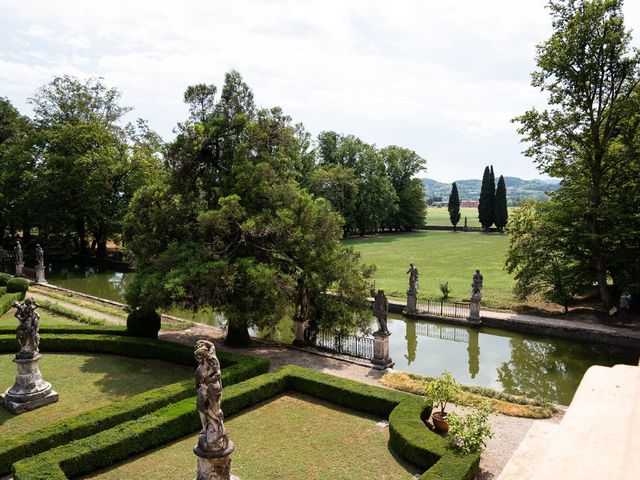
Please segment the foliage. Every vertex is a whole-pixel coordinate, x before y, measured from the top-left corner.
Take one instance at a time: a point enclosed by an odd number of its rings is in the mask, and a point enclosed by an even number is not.
[[[308,164],[308,135],[278,108],[256,109],[251,91],[236,71],[226,75],[220,99],[215,101],[216,88],[195,86],[184,95],[190,105],[191,117],[179,126],[177,139],[167,148],[167,162],[170,168],[168,182],[150,186],[137,193],[131,203],[124,227],[127,244],[135,255],[136,276],[127,292],[127,302],[135,308],[159,308],[177,304],[189,308],[210,307],[223,313],[227,321],[227,344],[242,345],[249,344],[248,327],[270,328],[293,309],[308,304],[314,325],[320,327],[349,328],[360,323],[369,286],[367,279],[373,269],[361,264],[358,253],[342,249],[343,220],[325,199],[315,198],[304,190],[297,181]],[[320,298],[328,290],[336,295],[328,298]]]
[[[127,317],[127,334],[136,337],[157,338],[161,325],[161,319],[159,314],[154,310],[142,307],[131,311]]]
[[[456,227],[459,222],[461,217],[460,206],[460,200],[456,183],[453,182],[450,195],[449,194],[448,205],[449,219],[454,228],[455,232]]]
[[[520,123],[519,132],[528,146],[524,153],[533,158],[542,172],[562,180],[563,188],[553,196],[559,209],[577,207],[582,213],[572,220],[576,240],[562,248],[585,248],[590,261],[585,266],[597,283],[602,304],[611,305],[611,297],[607,285],[607,276],[624,282],[637,277],[640,253],[637,245],[636,221],[638,210],[637,196],[631,186],[638,183],[634,173],[639,171],[638,145],[640,86],[640,52],[631,46],[631,33],[625,29],[621,0],[554,0],[549,2],[553,28],[550,38],[537,47],[537,69],[532,76],[532,85],[547,92],[549,108],[541,111],[533,108],[514,120]],[[620,193],[632,195],[625,202]]]
[[[512,395],[485,387],[466,385],[461,385],[461,392],[457,400],[457,405],[474,406],[485,403],[489,403],[494,411],[505,415],[528,418],[549,418],[556,412],[556,408],[549,402]],[[381,380],[382,384],[390,388],[419,395],[425,395],[425,387],[435,378],[404,372],[386,373]]]
[[[447,300],[451,294],[452,290],[449,285],[449,281],[439,282],[439,287],[440,291],[442,294],[442,298],[443,300]]]
[[[466,453],[481,453],[486,447],[486,440],[492,438],[493,434],[491,424],[488,419],[491,409],[490,404],[483,404],[473,412],[462,416],[453,412],[448,416],[447,420],[449,424],[449,437],[456,446]]]
[[[21,292],[23,293],[28,291],[29,287],[29,283],[27,279],[21,278],[10,278],[6,283],[6,287],[7,293],[16,293]]]
[[[514,213],[507,229],[510,239],[510,243],[505,262],[505,268],[510,273],[515,273],[514,291],[522,300],[535,293],[541,293],[547,300],[563,305],[567,313],[568,303],[573,295],[583,292],[589,285],[588,268],[579,251],[571,251],[572,236],[571,227],[556,220],[554,205],[547,203],[527,203]]]
[[[494,224],[501,232],[507,224],[508,218],[508,212],[506,192],[506,187],[504,177],[500,175],[495,195],[494,214]]]
[[[447,403],[452,402],[456,402],[460,394],[461,390],[460,385],[449,371],[444,371],[439,378],[437,378],[427,384],[425,388],[425,396],[431,401],[432,401],[435,408],[439,408],[441,413],[445,413]]]
[[[0,272],[0,286],[6,286],[8,280],[9,280],[14,277],[11,274],[5,273]]]
[[[275,372],[265,374],[225,388],[221,406],[227,417],[285,391],[299,391],[362,411],[389,417],[390,445],[400,456],[428,470],[420,478],[427,480],[442,478],[453,480],[471,480],[478,469],[479,455],[475,454],[465,455],[448,448],[446,440],[426,429],[422,420],[429,405],[408,395],[325,374],[317,371],[289,365]],[[39,478],[64,478],[86,474],[201,429],[199,420],[190,398],[159,409],[137,419],[120,424],[116,427],[47,451],[15,463],[13,467],[13,477],[17,480],[29,480]]]
[[[495,184],[493,174],[493,168],[491,165],[491,170],[488,165],[484,171],[478,207],[478,218],[480,223],[485,230],[488,230],[492,225],[494,221],[495,189]]]
[[[6,312],[11,308],[14,301],[19,301],[23,300],[25,296],[25,292],[19,292],[15,293],[5,293],[0,296],[0,316]]]

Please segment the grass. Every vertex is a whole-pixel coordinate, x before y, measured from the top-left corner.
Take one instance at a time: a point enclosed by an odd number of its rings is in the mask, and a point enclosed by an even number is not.
[[[541,419],[550,417],[557,411],[553,405],[540,401],[518,396],[511,395],[484,387],[470,386],[462,386],[462,393],[457,403],[463,406],[478,406],[483,403],[489,403],[494,411],[505,415],[528,418]],[[381,380],[381,384],[394,389],[424,396],[425,387],[432,378],[404,372],[386,373]]]
[[[232,456],[232,473],[244,480],[256,480],[268,478],[277,478],[282,480],[327,479],[412,479],[414,474],[420,473],[417,468],[399,459],[388,447],[389,429],[377,425],[379,418],[357,412],[301,394],[295,393],[277,397],[231,418],[225,422],[230,438],[235,443],[235,450]],[[146,479],[193,479],[196,459],[192,449],[197,437],[193,435],[128,461],[112,469],[95,474],[89,478],[104,480],[138,478],[142,471]]]
[[[78,322],[70,318],[41,309],[39,309],[38,312],[40,316],[40,326],[53,327],[78,326]],[[17,328],[18,324],[18,320],[14,317],[15,309],[12,308],[0,317],[0,326],[5,327],[12,327]]]
[[[0,407],[0,438],[9,437],[21,433],[33,431],[44,427],[57,420],[74,416],[86,411],[124,399],[145,391],[192,377],[193,368],[156,360],[130,358],[108,355],[80,354],[58,354],[45,352],[40,362],[40,366],[44,379],[52,384],[54,390],[59,393],[59,402],[17,416]],[[11,361],[13,355],[1,354],[0,364],[5,366],[0,371],[0,387],[3,391],[13,385],[15,378],[15,370]]]
[[[411,261],[419,268],[419,297],[440,298],[439,282],[448,281],[452,291],[450,300],[468,300],[471,289],[471,282],[475,269],[480,269],[484,277],[483,305],[498,308],[509,308],[517,302],[511,291],[513,278],[503,269],[505,257],[509,242],[507,234],[491,233],[467,233],[447,231],[421,231],[395,234],[382,234],[360,238],[352,238],[345,240],[343,244],[361,252],[364,262],[376,264],[378,268],[375,274],[376,288],[383,288],[389,297],[405,299],[408,286],[408,276],[406,272]]]
[[[56,293],[49,290],[35,287],[31,289],[39,294],[40,294],[51,298],[57,300],[78,306],[91,309],[95,311],[126,320],[127,314],[123,309],[121,309],[114,306],[113,307],[94,301],[80,298],[70,294],[66,294]]]
[[[426,225],[429,226],[451,226],[448,211],[446,207],[437,207],[429,206],[427,210]],[[468,227],[482,227],[478,219],[478,209],[477,208],[460,208],[461,218],[457,226],[460,227],[464,227],[464,221],[466,215],[468,223]],[[508,207],[509,213],[516,207]]]

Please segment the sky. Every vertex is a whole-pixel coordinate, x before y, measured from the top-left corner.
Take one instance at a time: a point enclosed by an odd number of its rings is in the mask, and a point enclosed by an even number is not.
[[[206,83],[221,86],[226,71],[237,69],[253,90],[257,104],[262,107],[278,106],[315,136],[325,129],[353,135],[378,146],[397,145],[411,149],[427,160],[427,171],[420,174],[446,183],[458,179],[481,178],[485,165],[493,164],[496,174],[543,179],[531,160],[520,154],[524,147],[511,119],[533,106],[544,107],[545,95],[530,85],[530,75],[535,69],[535,46],[550,36],[551,26],[545,0],[382,0],[303,0],[295,1],[225,0],[140,1],[0,0],[0,96],[8,98],[23,114],[32,114],[27,99],[56,76],[71,74],[80,78],[103,77],[106,84],[121,91],[123,104],[134,108],[126,119],[144,118],[167,142],[174,137],[174,126],[188,117],[182,94],[188,85]],[[640,32],[640,0],[627,0],[623,9],[627,26]],[[632,41],[638,47],[640,33]]]

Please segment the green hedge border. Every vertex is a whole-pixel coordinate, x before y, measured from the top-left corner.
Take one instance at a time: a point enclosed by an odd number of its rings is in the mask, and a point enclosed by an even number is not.
[[[222,404],[223,411],[228,416],[287,391],[296,391],[361,411],[389,418],[390,444],[398,455],[427,470],[420,478],[424,480],[471,480],[478,470],[480,455],[462,453],[450,445],[447,440],[427,429],[422,420],[430,413],[431,406],[413,395],[364,384],[296,366],[288,365],[276,372],[264,374],[225,388]],[[115,427],[22,460],[13,465],[13,480],[59,480],[82,475],[111,466],[134,455],[139,454],[195,432],[201,428],[195,405],[195,398],[191,397],[159,409],[138,419],[123,423]]]
[[[6,293],[6,287],[0,287],[0,316],[4,315],[11,307],[13,301],[22,301],[25,297],[25,292],[10,293]]]
[[[29,457],[74,440],[93,435],[127,421],[133,421],[162,407],[192,396],[194,391],[193,380],[189,379],[145,392],[121,401],[89,411],[74,417],[62,419],[42,429],[2,440],[0,444],[0,476],[8,474],[13,463],[21,459]],[[46,352],[84,352],[114,354],[128,357],[157,359],[196,367],[192,347],[164,341],[112,335],[91,335],[85,334],[63,335],[41,334],[40,348],[46,361]],[[223,382],[228,386],[269,371],[269,361],[261,358],[226,352],[219,352],[219,357],[223,370]],[[0,353],[14,353],[17,349],[15,335],[0,335]]]

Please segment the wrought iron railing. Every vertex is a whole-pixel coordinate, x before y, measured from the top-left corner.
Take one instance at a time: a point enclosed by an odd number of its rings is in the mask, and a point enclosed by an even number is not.
[[[316,348],[342,354],[365,359],[372,359],[374,354],[374,342],[373,338],[336,332],[319,331],[309,339],[309,343]]]
[[[448,317],[465,319],[469,317],[470,311],[470,304],[465,302],[448,302],[440,300],[419,299],[417,303],[417,312],[420,314],[425,314],[437,317]]]
[[[8,273],[13,274],[15,273],[15,265],[14,254],[10,252],[0,252],[0,272]]]

